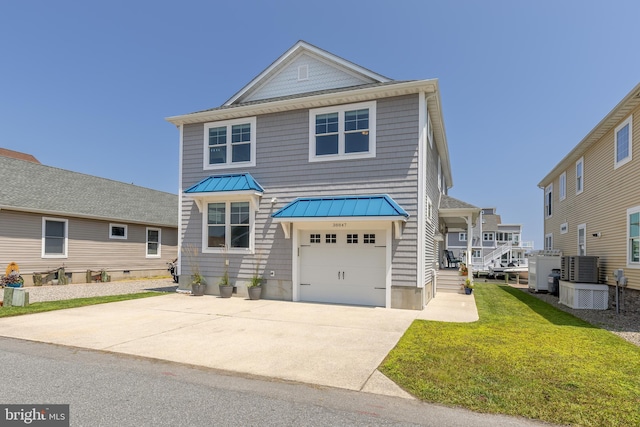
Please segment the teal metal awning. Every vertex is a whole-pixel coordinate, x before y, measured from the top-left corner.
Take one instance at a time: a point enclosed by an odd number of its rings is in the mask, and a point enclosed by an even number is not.
[[[254,192],[263,193],[264,189],[260,185],[249,173],[244,173],[240,174],[233,174],[210,176],[206,178],[184,191],[185,193],[194,195],[201,193],[239,192]]]
[[[370,218],[372,219],[381,217],[399,219],[408,218],[409,214],[401,207],[388,195],[373,195],[371,196],[344,196],[309,198],[298,198],[285,206],[273,214],[272,217],[283,220],[288,219],[299,219],[303,218],[307,219],[318,218],[346,218],[351,217]]]

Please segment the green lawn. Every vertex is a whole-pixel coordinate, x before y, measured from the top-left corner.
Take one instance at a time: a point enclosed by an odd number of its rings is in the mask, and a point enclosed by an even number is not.
[[[31,304],[25,307],[0,307],[0,318],[28,314],[78,307],[113,302],[135,299],[157,296],[165,294],[158,292],[143,292],[139,293],[127,294],[120,295],[93,297],[72,299],[68,300],[41,302]]]
[[[466,407],[475,411],[523,416],[553,423],[587,426],[640,426],[640,348],[605,330],[597,328],[526,293],[508,286],[482,283],[476,285],[474,292],[480,318],[477,322],[464,324],[427,321],[415,321],[380,367],[381,371],[414,396],[427,401]]]

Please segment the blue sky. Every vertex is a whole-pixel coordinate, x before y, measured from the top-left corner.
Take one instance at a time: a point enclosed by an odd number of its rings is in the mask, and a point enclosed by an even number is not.
[[[219,106],[300,39],[397,80],[439,78],[455,187],[448,194],[480,207],[496,207],[504,222],[524,225],[523,239],[543,246],[542,193],[537,184],[640,80],[640,57],[637,53],[640,2],[619,0],[600,1],[554,0],[325,1],[318,3],[295,1],[111,1],[107,2],[0,0],[0,147],[26,152],[48,165],[122,181],[174,193],[178,191],[178,131],[163,118]]]

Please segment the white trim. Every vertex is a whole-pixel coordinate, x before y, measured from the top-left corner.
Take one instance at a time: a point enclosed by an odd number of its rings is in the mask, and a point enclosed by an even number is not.
[[[640,262],[633,262],[631,261],[630,234],[630,216],[636,213],[640,214],[640,206],[635,206],[627,209],[626,218],[626,233],[625,237],[626,253],[626,267],[629,268],[640,269]]]
[[[255,116],[251,117],[204,123],[203,150],[203,170],[218,170],[222,169],[254,167],[256,164],[256,139],[257,133],[256,126],[257,118]],[[249,124],[251,128],[250,135],[250,161],[246,162],[232,162],[232,126],[240,124]],[[222,163],[210,164],[209,137],[209,128],[226,127],[226,154],[226,162]]]
[[[559,180],[559,200],[561,201],[566,199],[566,171],[560,175]]]
[[[425,174],[426,170],[428,147],[428,115],[426,94],[421,92],[418,98],[419,103],[418,116],[418,183],[417,203],[418,209],[417,217],[418,227],[416,259],[417,271],[417,288],[423,288],[426,276],[425,253],[427,223],[432,221],[428,217],[428,206],[430,200],[425,191],[426,183]]]
[[[110,223],[109,225],[108,234],[109,239],[114,239],[127,240],[128,232],[128,226],[125,224]],[[124,228],[124,236],[114,236],[112,232],[114,227],[117,227]]]
[[[247,93],[251,91],[273,72],[282,66],[281,65],[292,60],[306,51],[314,54],[321,58],[345,68],[346,71],[363,75],[373,80],[386,83],[389,79],[360,66],[307,43],[301,40],[296,43],[275,61],[228,100],[223,104],[226,106],[230,105]]]
[[[183,200],[183,161],[184,139],[184,125],[180,123],[179,128],[179,162],[178,179],[179,183],[178,194],[180,198],[178,208],[178,230],[177,271],[178,277],[181,273],[182,257],[183,224],[182,202]]]
[[[145,254],[146,258],[161,258],[162,236],[162,229],[154,227],[146,227],[145,236]],[[158,231],[158,249],[157,254],[149,254],[148,248],[149,242],[149,231]]]
[[[64,218],[46,217],[42,217],[42,226],[41,231],[42,235],[41,246],[41,258],[52,258],[63,259],[68,258],[68,228],[69,220]],[[49,254],[45,253],[46,237],[45,233],[46,229],[46,221],[56,222],[60,222],[64,223],[64,245],[63,254]]]
[[[633,120],[633,115],[631,115],[617,126],[614,131],[614,169],[616,169],[631,161],[632,159],[633,135],[632,136]],[[628,156],[619,161],[617,160],[618,156],[617,150],[618,146],[617,141],[618,133],[624,126],[628,126],[629,131],[628,140]]]
[[[585,175],[584,162],[584,157],[581,157],[581,158],[577,160],[575,165],[576,185],[576,195],[581,194],[584,190],[584,179]],[[578,165],[582,166],[581,167],[581,174],[579,177],[578,172]]]
[[[560,225],[560,234],[564,234],[568,233],[568,224],[569,223],[565,222],[561,224]]]
[[[587,256],[587,234],[586,223],[584,223],[577,226],[577,255],[579,256],[583,255]],[[580,230],[583,230],[583,234],[584,240],[583,244],[584,246],[584,253],[581,253],[580,246]]]
[[[545,234],[544,249],[553,249],[553,233],[547,233],[549,234]],[[547,239],[549,239],[550,243],[549,247],[547,247]]]
[[[319,108],[309,110],[309,162],[315,162],[372,158],[376,157],[376,117],[377,101],[366,102]],[[344,113],[347,111],[359,110],[362,109],[369,109],[369,127],[368,131],[369,139],[369,150],[365,152],[345,153],[345,134]],[[338,153],[334,155],[316,155],[316,116],[320,114],[327,114],[329,113],[338,113]]]
[[[386,259],[385,266],[386,270],[385,287],[385,308],[391,308],[391,297],[392,279],[393,275],[392,272],[393,268],[392,259],[392,246],[393,240],[391,227],[388,227],[386,231]]]

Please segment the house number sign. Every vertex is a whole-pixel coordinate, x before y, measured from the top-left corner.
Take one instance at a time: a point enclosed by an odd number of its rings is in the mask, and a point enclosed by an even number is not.
[[[347,225],[347,223],[333,223],[333,227],[336,228],[345,228]]]

